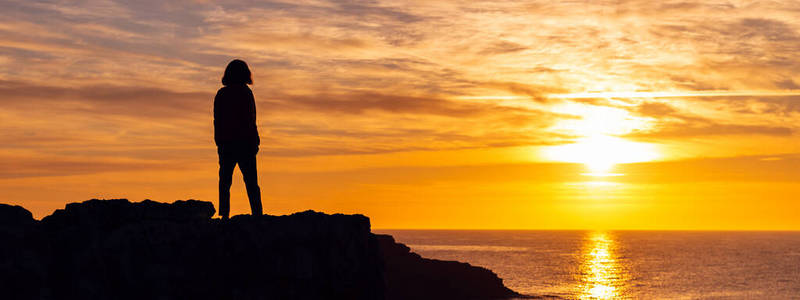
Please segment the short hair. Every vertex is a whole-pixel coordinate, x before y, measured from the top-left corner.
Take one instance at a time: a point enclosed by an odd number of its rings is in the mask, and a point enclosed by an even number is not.
[[[221,81],[224,86],[234,85],[241,84],[253,84],[251,71],[245,62],[239,59],[235,59],[228,64],[226,68],[223,76]]]

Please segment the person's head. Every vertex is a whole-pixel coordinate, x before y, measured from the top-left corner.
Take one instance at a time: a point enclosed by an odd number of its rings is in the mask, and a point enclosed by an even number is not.
[[[253,84],[251,72],[245,62],[239,59],[235,59],[228,64],[225,70],[224,74],[222,78],[222,84],[226,86],[235,85]]]

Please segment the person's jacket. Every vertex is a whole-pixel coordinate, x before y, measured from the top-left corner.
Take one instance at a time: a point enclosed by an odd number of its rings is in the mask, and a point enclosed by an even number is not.
[[[246,84],[221,87],[217,93],[214,100],[214,136],[216,145],[220,147],[231,145],[246,146],[257,147],[260,143],[256,122],[256,113],[255,100],[252,92]]]

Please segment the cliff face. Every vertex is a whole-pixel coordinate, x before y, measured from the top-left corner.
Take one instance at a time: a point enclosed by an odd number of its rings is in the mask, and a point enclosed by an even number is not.
[[[485,299],[522,298],[525,297],[511,290],[504,286],[501,279],[494,273],[487,269],[456,261],[446,261],[423,258],[418,254],[410,252],[410,248],[403,244],[395,242],[393,237],[389,235],[376,235],[387,272],[385,273],[387,284],[387,300],[416,299]]]
[[[70,204],[39,221],[34,220],[29,212],[21,207],[0,204],[0,298],[7,299],[466,299],[483,299],[508,297],[518,295],[503,286],[499,278],[488,270],[461,263],[426,260],[408,251],[404,245],[395,243],[390,236],[377,236],[370,233],[369,219],[361,215],[330,215],[309,211],[283,216],[236,216],[225,222],[211,218],[215,211],[212,203],[192,200],[168,204],[149,201],[134,203],[121,200],[94,200]]]

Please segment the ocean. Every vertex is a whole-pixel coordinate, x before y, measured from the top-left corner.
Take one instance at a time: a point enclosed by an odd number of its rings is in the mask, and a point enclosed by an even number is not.
[[[415,252],[427,258],[460,261],[487,268],[498,274],[509,288],[526,295],[543,296],[555,296],[566,299],[800,299],[800,232],[661,231],[551,231],[437,230],[375,230],[375,232],[393,235],[397,241],[406,244]]]

